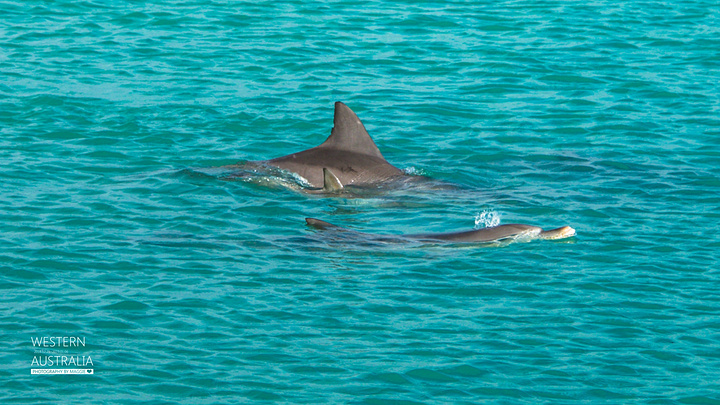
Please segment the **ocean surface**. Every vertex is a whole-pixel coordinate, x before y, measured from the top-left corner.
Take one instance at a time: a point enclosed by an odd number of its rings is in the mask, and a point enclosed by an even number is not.
[[[720,395],[720,7],[716,1],[325,1],[5,1],[0,1],[0,383],[0,403],[225,404],[264,402],[302,404],[719,404]],[[234,178],[218,167],[281,156],[320,144],[330,134],[335,101],[343,101],[358,114],[388,161],[408,173],[453,186],[382,190],[363,197],[311,195],[269,176]],[[305,217],[315,217],[361,232],[390,235],[466,230],[493,224],[526,223],[548,228],[571,225],[578,235],[568,240],[456,245],[401,243],[339,238],[307,227]],[[36,375],[31,369],[92,369],[89,375]],[[57,365],[59,355],[75,360]]]

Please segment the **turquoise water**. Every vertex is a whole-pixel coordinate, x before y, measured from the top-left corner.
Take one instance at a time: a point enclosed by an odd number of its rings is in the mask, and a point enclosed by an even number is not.
[[[720,404],[720,95],[720,8],[716,2],[460,2],[198,2],[7,1],[0,3],[0,180],[0,337],[3,343],[0,394],[1,403],[330,403],[405,404],[422,403],[575,404],[579,403]],[[405,189],[362,198],[327,198],[304,194],[266,180],[230,180],[212,168],[244,161],[272,158],[317,145],[330,133],[334,101],[343,101],[358,113],[388,161],[404,170],[458,186],[453,189]],[[364,232],[395,234],[466,230],[486,218],[551,227],[570,225],[579,231],[576,239],[483,246],[442,246],[338,240],[304,225],[308,215]],[[92,358],[93,375],[30,375],[37,349],[33,337],[83,337],[86,346],[61,348],[65,354]]]

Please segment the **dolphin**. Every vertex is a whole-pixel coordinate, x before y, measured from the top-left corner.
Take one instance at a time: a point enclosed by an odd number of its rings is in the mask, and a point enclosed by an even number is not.
[[[470,243],[493,242],[523,237],[545,239],[562,239],[575,236],[576,232],[573,228],[566,226],[546,231],[539,227],[530,225],[520,224],[508,224],[476,230],[444,233],[432,233],[401,235],[396,236],[367,234],[350,230],[315,218],[306,218],[307,225],[320,230],[330,230],[344,232],[350,232],[358,235],[362,235],[384,240],[398,240],[407,239],[433,243],[441,242],[456,243]]]
[[[336,192],[348,185],[369,185],[381,183],[406,176],[404,172],[387,162],[365,128],[363,124],[354,112],[342,102],[335,102],[334,126],[329,137],[320,145],[309,149],[273,159],[257,162],[295,173],[305,179],[312,187],[325,190],[329,186],[329,191]]]

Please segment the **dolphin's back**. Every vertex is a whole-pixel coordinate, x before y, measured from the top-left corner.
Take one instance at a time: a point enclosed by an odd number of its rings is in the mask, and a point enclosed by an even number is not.
[[[536,236],[543,232],[541,228],[535,226],[520,224],[507,224],[494,227],[461,232],[441,233],[435,233],[408,235],[409,238],[424,240],[437,240],[451,242],[487,242],[500,240],[524,235],[531,236]]]
[[[270,165],[296,173],[305,179],[314,187],[322,187],[324,178],[323,173],[323,168],[329,169],[335,174],[342,185],[372,184],[379,183],[404,174],[401,170],[387,162],[355,113],[342,102],[335,102],[334,125],[330,136],[320,145],[309,149],[266,161]]]

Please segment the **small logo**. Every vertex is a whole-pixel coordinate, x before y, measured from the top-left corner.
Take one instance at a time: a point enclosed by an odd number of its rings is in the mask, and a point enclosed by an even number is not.
[[[68,375],[72,374],[76,375],[85,374],[94,374],[94,369],[31,369],[31,374],[36,375]]]

